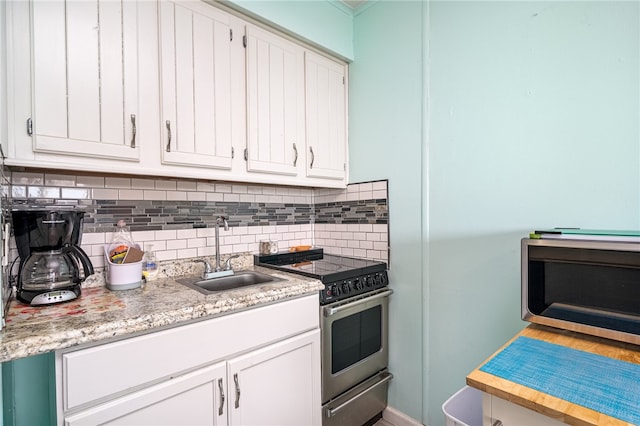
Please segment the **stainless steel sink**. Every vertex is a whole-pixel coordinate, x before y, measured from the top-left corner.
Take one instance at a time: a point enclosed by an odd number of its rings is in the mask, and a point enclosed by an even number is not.
[[[275,277],[265,274],[253,271],[242,271],[236,272],[232,275],[208,279],[203,279],[200,277],[188,277],[175,280],[186,286],[205,294],[209,294],[221,291],[231,290],[249,286],[262,284],[270,282],[283,281],[283,279]]]

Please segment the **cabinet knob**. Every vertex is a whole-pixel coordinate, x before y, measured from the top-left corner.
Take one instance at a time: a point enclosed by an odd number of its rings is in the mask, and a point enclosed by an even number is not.
[[[497,419],[492,423],[492,426],[503,426],[503,422],[502,424],[501,420]]]

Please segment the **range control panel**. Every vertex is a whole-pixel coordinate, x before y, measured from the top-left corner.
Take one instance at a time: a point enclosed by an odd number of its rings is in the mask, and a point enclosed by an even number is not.
[[[360,276],[325,284],[325,289],[320,291],[320,304],[323,305],[345,299],[385,287],[388,285],[388,278],[387,271],[383,271],[370,274],[366,274]]]

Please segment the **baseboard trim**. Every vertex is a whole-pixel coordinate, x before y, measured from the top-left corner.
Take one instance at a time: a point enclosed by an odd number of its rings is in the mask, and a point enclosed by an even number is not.
[[[383,419],[388,422],[396,426],[425,426],[420,422],[412,418],[396,409],[392,407],[387,406],[382,414]]]

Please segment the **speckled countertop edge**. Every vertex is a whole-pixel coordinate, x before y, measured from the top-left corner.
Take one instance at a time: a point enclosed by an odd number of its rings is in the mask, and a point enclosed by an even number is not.
[[[285,280],[207,295],[182,285],[170,277],[159,278],[148,283],[142,288],[120,291],[111,291],[102,286],[83,289],[83,295],[75,302],[36,308],[22,306],[13,301],[5,327],[0,334],[0,363],[11,360],[91,343],[105,343],[109,340],[206,319],[282,300],[313,294],[324,288],[319,280],[251,265],[243,265],[245,270],[254,270],[278,277]]]

